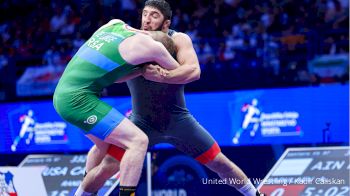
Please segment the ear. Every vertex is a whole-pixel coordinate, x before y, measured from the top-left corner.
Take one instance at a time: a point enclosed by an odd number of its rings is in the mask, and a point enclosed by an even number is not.
[[[170,27],[171,21],[172,20],[165,20],[165,23],[164,21],[162,29],[168,29]]]

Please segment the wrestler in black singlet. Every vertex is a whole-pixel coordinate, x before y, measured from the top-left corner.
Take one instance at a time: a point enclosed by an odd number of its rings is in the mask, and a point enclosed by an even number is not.
[[[160,143],[169,143],[173,145],[179,150],[195,158],[203,164],[213,159],[221,151],[215,140],[212,137],[195,119],[190,113],[186,106],[184,94],[184,84],[171,84],[159,83],[147,80],[140,76],[127,82],[132,98],[132,113],[130,117],[130,120],[149,136],[149,142],[150,146]],[[168,34],[171,36],[176,32],[173,30],[169,30]]]

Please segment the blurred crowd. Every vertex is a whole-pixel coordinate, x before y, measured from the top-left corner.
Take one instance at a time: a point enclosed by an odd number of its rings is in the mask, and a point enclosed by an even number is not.
[[[324,79],[310,70],[310,61],[321,55],[349,55],[349,0],[343,0],[189,0],[168,0],[173,9],[172,29],[187,33],[192,39],[201,64],[202,75],[200,80],[189,85],[187,89],[191,91],[224,90],[283,87],[306,85],[318,85],[324,83],[348,83],[348,71],[342,75]],[[100,26],[113,18],[120,18],[132,26],[140,27],[140,14],[144,0],[20,0],[5,0],[0,3],[0,89],[11,87],[24,72],[28,66],[41,66],[48,65],[64,67],[77,50],[94,31]]]

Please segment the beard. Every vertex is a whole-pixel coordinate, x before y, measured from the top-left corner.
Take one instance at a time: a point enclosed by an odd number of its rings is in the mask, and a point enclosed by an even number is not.
[[[153,29],[144,29],[143,26],[141,30],[152,31],[162,31],[162,28],[165,22],[165,20],[163,20],[159,26],[157,28]]]
[[[162,28],[164,24],[165,20],[163,20],[163,22],[159,25],[160,26],[153,31],[162,31]]]

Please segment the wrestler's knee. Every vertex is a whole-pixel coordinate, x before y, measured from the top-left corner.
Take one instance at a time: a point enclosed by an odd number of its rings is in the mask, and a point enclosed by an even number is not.
[[[148,139],[147,135],[142,132],[139,132],[134,136],[133,141],[130,147],[131,148],[133,148],[135,150],[146,151],[149,143],[149,139]]]

